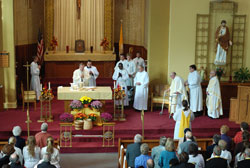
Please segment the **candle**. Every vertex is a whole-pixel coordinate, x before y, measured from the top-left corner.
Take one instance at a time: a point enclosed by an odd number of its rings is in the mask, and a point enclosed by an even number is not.
[[[40,84],[40,91],[42,91],[42,84]]]
[[[48,82],[48,89],[50,90],[51,89],[50,86],[50,82]]]
[[[114,89],[115,87],[115,80],[114,82]]]

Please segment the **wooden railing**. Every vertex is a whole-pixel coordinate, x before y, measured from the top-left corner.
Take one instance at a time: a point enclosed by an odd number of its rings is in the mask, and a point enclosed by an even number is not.
[[[134,140],[123,140],[119,138],[118,145],[118,167],[121,168],[125,161],[125,168],[127,168],[127,163],[126,159],[124,162],[124,156],[126,155],[126,151],[125,150],[129,144],[135,143],[134,142]],[[207,147],[208,146],[212,144],[212,138],[205,138],[203,139],[196,139],[196,141],[198,145],[199,149],[201,153],[205,152]],[[151,155],[152,148],[159,145],[159,139],[152,139],[148,140],[143,140],[142,143],[147,143],[149,146],[150,152],[149,150],[149,155]],[[176,140],[175,143],[175,148],[177,149],[179,141]],[[121,146],[122,144],[124,148],[123,148],[121,152]]]

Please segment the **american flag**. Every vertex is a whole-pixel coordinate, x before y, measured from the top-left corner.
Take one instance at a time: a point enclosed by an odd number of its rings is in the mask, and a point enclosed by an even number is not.
[[[43,35],[41,31],[40,30],[39,28],[38,37],[37,51],[37,55],[39,59],[39,62],[42,63],[43,61],[44,47]]]

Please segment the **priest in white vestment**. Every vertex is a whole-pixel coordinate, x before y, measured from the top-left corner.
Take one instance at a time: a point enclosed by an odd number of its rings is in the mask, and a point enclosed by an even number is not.
[[[123,68],[123,64],[121,63],[118,64],[118,69],[115,69],[115,71],[112,77],[112,79],[116,81],[116,88],[119,85],[124,91],[125,89],[125,93],[126,95],[124,99],[124,106],[128,106],[129,104],[128,97],[127,86],[126,82],[129,78],[129,76],[127,72],[128,71]],[[121,101],[120,100],[116,100],[116,103],[117,105],[121,105]]]
[[[84,82],[84,74],[85,76],[84,69],[84,64],[82,63],[80,63],[79,66],[80,67],[73,72],[73,83],[76,84],[81,83],[79,82]]]
[[[85,80],[89,87],[90,86],[96,86],[96,80],[99,75],[99,73],[96,67],[94,66],[92,66],[92,62],[93,61],[89,60],[88,59],[87,66],[84,67],[85,74],[84,77]]]
[[[222,102],[220,88],[220,84],[218,79],[214,70],[213,69],[210,73],[210,80],[206,91],[207,97],[206,101],[207,105],[208,112],[208,116],[212,118],[219,118],[222,114],[223,116]]]
[[[127,63],[128,63],[126,59],[125,58],[124,54],[120,54],[120,59],[116,64],[115,68],[114,69],[116,70],[120,68],[118,66],[120,62],[121,63],[123,64],[123,67],[126,71],[127,69]]]
[[[136,72],[140,71],[139,70],[139,68],[137,67],[141,66],[145,67],[145,62],[143,58],[141,58],[140,52],[137,52],[136,54],[136,58],[133,59],[134,62],[136,67]]]
[[[147,72],[145,71],[143,66],[142,65],[138,67],[139,71],[136,74],[135,78],[134,79],[135,91],[134,103],[133,107],[137,110],[147,110],[148,96],[148,89],[149,77]]]
[[[190,110],[193,111],[196,117],[202,115],[203,109],[203,98],[201,84],[201,79],[199,74],[196,70],[196,66],[195,65],[191,65],[189,68],[190,72],[188,76],[188,81],[184,84],[188,85],[188,86],[190,90]]]
[[[33,61],[30,66],[31,80],[31,90],[34,90],[36,93],[36,100],[39,100],[40,98],[41,93],[40,88],[40,76],[39,78],[41,66],[37,64],[38,60],[38,58],[39,57],[35,56]]]
[[[134,63],[130,54],[128,54],[127,57],[127,65],[126,69],[128,73],[129,77],[130,78],[126,81],[127,83],[128,91],[128,95],[130,101],[131,100],[133,95],[133,91],[132,90],[134,85],[133,82],[136,72],[136,68]]]
[[[170,95],[170,113],[172,114],[176,112],[176,108],[181,108],[182,106],[182,101],[184,100],[188,100],[188,99],[185,86],[184,87],[184,82],[183,78],[180,77],[176,75],[176,72],[172,72],[170,75],[170,76],[173,80],[172,81],[169,89]]]

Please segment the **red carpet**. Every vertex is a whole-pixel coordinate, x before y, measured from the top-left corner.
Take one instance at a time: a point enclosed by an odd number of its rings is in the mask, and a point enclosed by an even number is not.
[[[171,119],[169,119],[167,114],[167,110],[164,111],[164,115],[159,115],[159,110],[152,112],[145,112],[145,139],[157,139],[161,136],[173,137],[174,127],[175,122]],[[195,119],[192,123],[192,128],[195,136],[199,138],[205,138],[212,137],[214,133],[219,133],[219,129],[221,125],[225,124],[230,127],[230,131],[229,135],[232,136],[239,130],[239,125],[228,121],[228,118],[225,118],[214,120],[204,116]],[[7,110],[0,113],[0,140],[6,140],[12,135],[11,131],[14,125],[20,125],[23,130],[22,136],[27,137],[27,130],[25,121],[26,119],[26,112],[22,111],[21,106],[17,109],[13,110]],[[132,139],[136,133],[141,133],[141,124],[140,113],[135,111],[131,108],[126,108],[125,113],[127,116],[127,121],[123,122],[116,122],[115,131],[115,140],[117,145],[118,138],[128,139]],[[77,153],[94,152],[92,153],[101,152],[116,152],[118,147],[108,148],[102,148],[102,138],[91,138],[87,137],[81,138],[73,137],[73,148],[62,148],[61,151],[63,153]],[[64,106],[62,101],[59,101],[55,98],[52,103],[52,112],[54,116],[54,122],[49,124],[49,128],[48,132],[52,134],[55,138],[59,138],[59,116],[64,110]],[[40,102],[38,106],[36,113],[33,109],[33,105],[32,104],[30,114],[32,122],[30,125],[31,135],[34,135],[35,133],[40,131],[40,123],[36,123],[40,115]],[[77,131],[73,129],[73,134],[92,135],[102,135],[102,127],[95,127],[91,130],[84,131],[86,130]],[[106,106],[107,112],[113,113],[113,105],[112,101],[108,101]]]

